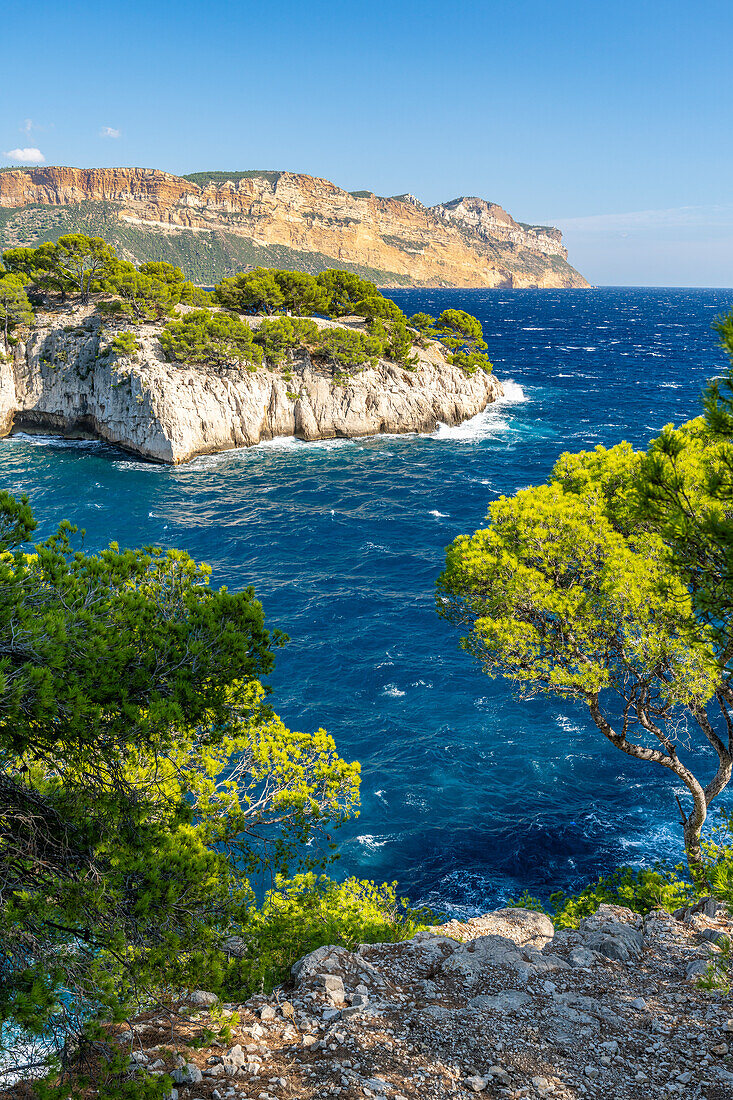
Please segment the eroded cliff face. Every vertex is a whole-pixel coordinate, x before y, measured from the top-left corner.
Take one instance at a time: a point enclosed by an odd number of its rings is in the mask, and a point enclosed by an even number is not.
[[[255,371],[186,367],[163,360],[156,326],[141,326],[136,333],[143,349],[134,360],[115,357],[97,316],[81,309],[74,315],[40,316],[26,344],[17,345],[13,361],[0,364],[0,434],[17,430],[55,432],[68,436],[100,438],[150,460],[173,464],[184,462],[197,455],[251,445],[283,435],[308,440],[434,430],[438,422],[456,424],[479,413],[504,392],[498,379],[481,371],[470,377],[446,362],[436,345],[420,351],[417,367],[410,371],[385,360],[352,376],[337,375],[313,363],[306,352],[292,362],[289,377],[263,367]]]
[[[320,270],[328,266],[344,266],[370,273],[383,285],[408,284],[431,286],[490,287],[586,287],[587,281],[569,265],[558,229],[521,225],[497,205],[478,198],[463,198],[427,209],[410,195],[384,199],[366,192],[352,194],[323,179],[285,172],[254,175],[203,186],[160,171],[134,168],[84,169],[49,167],[0,172],[0,207],[19,214],[9,214],[3,234],[3,247],[56,235],[70,228],[69,218],[82,231],[94,231],[98,204],[105,204],[105,216],[117,224],[122,251],[134,260],[161,259],[160,239],[132,234],[133,227],[153,229],[169,236],[209,234],[193,245],[201,251],[221,243],[233,253],[246,244],[250,264],[292,266],[294,255],[303,270]],[[43,207],[71,207],[66,222],[48,222]],[[212,256],[194,276],[205,273],[208,261],[212,279],[222,274]]]

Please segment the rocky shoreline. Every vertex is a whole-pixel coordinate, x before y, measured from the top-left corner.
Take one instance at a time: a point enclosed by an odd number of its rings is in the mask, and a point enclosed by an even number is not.
[[[17,344],[11,361],[0,362],[0,435],[19,431],[51,433],[73,438],[99,438],[148,460],[169,464],[181,464],[196,456],[251,445],[277,437],[292,436],[307,441],[388,433],[432,432],[440,422],[453,426],[476,415],[503,395],[502,383],[482,370],[470,376],[448,362],[435,343],[417,351],[418,361],[411,371],[385,359],[356,373],[338,373],[313,362],[306,351],[293,359],[286,372],[259,367],[255,372],[187,366],[166,362],[158,341],[160,326],[144,324],[135,331],[142,349],[135,357],[120,357],[111,350],[111,334],[88,307],[54,314],[39,314],[28,340]]]

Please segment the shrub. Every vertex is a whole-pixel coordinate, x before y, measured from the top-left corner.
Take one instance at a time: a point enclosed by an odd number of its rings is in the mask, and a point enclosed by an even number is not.
[[[98,307],[100,311],[124,316],[135,323],[157,320],[169,316],[178,304],[207,305],[210,297],[186,279],[180,268],[164,262],[144,263],[138,271],[131,263],[117,261],[101,287],[106,293],[115,296],[113,300],[101,302]]]
[[[396,884],[377,884],[351,878],[340,884],[323,875],[308,873],[287,880],[280,878],[259,907],[253,906],[241,933],[244,956],[223,963],[220,973],[207,975],[207,980],[216,986],[216,991],[229,997],[243,997],[258,989],[270,990],[288,977],[293,963],[306,954],[326,944],[339,945],[352,950],[360,943],[397,942],[408,938],[437,918],[427,910],[415,910],[396,894]]]
[[[0,331],[2,331],[4,347],[7,355],[10,347],[12,331],[18,326],[31,325],[34,319],[34,315],[27,295],[22,277],[16,275],[0,272]]]
[[[319,329],[315,322],[307,318],[278,317],[278,318],[263,320],[254,334],[254,342],[261,347],[267,363],[272,366],[280,365],[288,353],[296,348],[317,346],[319,338]]]
[[[214,299],[228,309],[245,314],[273,314],[285,308],[285,297],[276,280],[273,271],[263,268],[257,268],[252,271],[225,278],[214,288]]]
[[[359,331],[338,327],[321,330],[316,354],[320,357],[328,359],[340,366],[351,368],[358,367],[366,363],[373,366],[385,350],[379,338]]]
[[[122,331],[111,342],[112,349],[118,356],[132,356],[136,354],[141,350],[141,346],[138,340],[132,332],[128,331]]]
[[[679,877],[674,870],[657,865],[653,870],[623,867],[609,875],[600,877],[597,881],[588,885],[576,894],[567,894],[563,891],[554,892],[549,899],[551,916],[557,928],[577,928],[581,919],[593,915],[602,904],[612,904],[626,907],[643,915],[660,908],[670,911],[685,905],[694,899],[694,889],[691,883]],[[543,907],[539,904],[531,906],[524,904],[531,899],[525,896],[525,900],[520,903],[526,907]]]
[[[330,297],[327,291],[317,280],[314,276],[300,272],[284,270],[274,270],[272,273],[283,297],[283,309],[298,315],[308,316],[317,313],[325,313],[329,305]]]
[[[68,294],[78,295],[85,304],[91,295],[99,290],[119,262],[114,248],[99,237],[89,237],[79,232],[60,236],[56,242],[46,242],[35,248],[22,247],[9,250],[3,254],[3,263],[8,270],[21,276],[37,290],[42,292],[51,291],[60,293],[64,300]]]
[[[317,276],[318,283],[327,291],[329,300],[328,311],[332,317],[351,315],[362,316],[369,320],[378,317],[395,321],[404,320],[404,315],[397,305],[389,299],[385,298],[373,283],[360,277],[354,273],[339,269],[328,269]]]
[[[168,358],[179,362],[200,364],[207,363],[220,366],[234,363],[249,370],[255,370],[262,360],[262,349],[254,343],[252,329],[238,318],[226,313],[215,313],[205,310],[196,310],[178,319],[173,320],[160,334],[160,343]]]
[[[396,303],[382,295],[375,287],[375,293],[371,294],[354,305],[353,311],[357,316],[361,316],[368,320],[378,318],[394,322],[405,322],[405,315]]]
[[[418,341],[423,347],[430,341],[440,341],[452,354],[448,355],[449,362],[461,368],[468,376],[481,369],[491,374],[493,367],[486,354],[487,345],[484,340],[480,321],[472,315],[460,310],[449,309],[443,311],[437,319],[424,312],[416,313],[409,318],[408,325],[418,333]]]
[[[381,319],[375,318],[369,323],[368,330],[369,334],[380,341],[383,356],[401,364],[406,369],[411,369],[417,361],[417,357],[411,354],[414,344],[413,335],[408,328],[404,320],[385,324]]]
[[[644,915],[655,909],[670,911],[691,904],[704,893],[710,893],[733,909],[733,815],[722,812],[710,839],[703,842],[706,870],[706,881],[698,885],[693,884],[689,870],[681,864],[675,868],[656,863],[652,869],[623,867],[589,884],[577,893],[555,892],[549,896],[549,908],[539,899],[526,893],[513,904],[549,913],[558,928],[576,928],[582,918],[593,915],[602,904],[620,905]]]

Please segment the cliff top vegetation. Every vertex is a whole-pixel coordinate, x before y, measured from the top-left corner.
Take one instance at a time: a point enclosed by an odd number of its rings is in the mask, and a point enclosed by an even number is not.
[[[299,271],[259,267],[221,280],[210,294],[187,280],[179,267],[163,262],[147,262],[138,267],[118,257],[115,249],[101,238],[71,234],[33,248],[15,248],[4,251],[0,283],[5,293],[0,299],[0,322],[4,327],[6,351],[16,331],[32,323],[31,304],[77,300],[84,304],[93,300],[108,320],[138,325],[157,321],[165,325],[159,339],[164,352],[173,361],[255,370],[264,363],[271,368],[280,367],[291,355],[304,352],[336,369],[357,369],[385,357],[408,369],[415,365],[414,348],[439,343],[448,361],[470,374],[479,369],[491,372],[479,321],[463,311],[446,310],[436,319],[422,313],[409,320],[394,302],[383,295],[373,282],[346,270],[330,269],[315,276]],[[302,319],[316,317],[340,318],[350,316],[363,320],[363,330],[305,325]],[[242,317],[268,317],[254,332]],[[117,337],[115,351],[133,347],[131,340]],[[179,306],[195,307],[194,312],[180,315]]]

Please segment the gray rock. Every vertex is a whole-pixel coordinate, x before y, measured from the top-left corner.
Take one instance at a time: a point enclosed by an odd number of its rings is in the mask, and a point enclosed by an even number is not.
[[[702,939],[708,942],[712,943],[721,948],[729,945],[731,941],[729,935],[717,929],[704,929],[700,934]]]
[[[471,1090],[477,1093],[484,1091],[487,1087],[489,1082],[489,1077],[474,1076],[465,1078],[465,1082]]]
[[[219,998],[213,993],[201,990],[195,990],[186,998],[188,1003],[200,1007],[210,1007],[217,1004]]]
[[[601,956],[597,951],[584,947],[576,947],[569,953],[568,960],[571,966],[584,968],[594,966],[598,961]]]
[[[701,959],[696,959],[687,964],[686,969],[686,979],[689,981],[696,981],[707,973],[709,968],[709,962]]]
[[[583,945],[586,949],[593,950],[608,958],[627,963],[640,958],[643,948],[643,933],[638,929],[625,924],[613,922],[606,922],[595,930],[590,931],[584,935],[584,941]]]
[[[201,1070],[193,1063],[188,1063],[183,1066],[173,1071],[172,1076],[174,1081],[178,1084],[197,1084],[201,1082],[203,1078]]]
[[[223,1060],[225,1063],[229,1063],[240,1066],[246,1062],[246,1055],[240,1044],[235,1044],[226,1054]]]
[[[382,989],[388,984],[380,971],[365,958],[336,945],[324,945],[295,962],[291,969],[291,974],[299,987],[310,984],[322,986],[322,975],[340,976],[343,986],[354,990],[357,985],[368,983],[371,988]]]
[[[466,988],[471,989],[479,982],[487,967],[498,967],[511,968],[524,973],[525,978],[530,969],[530,964],[523,956],[519,947],[512,941],[500,936],[481,936],[462,945],[442,964],[441,970],[444,975],[465,984]]]
[[[522,990],[505,990],[496,995],[479,995],[470,999],[468,1004],[471,1008],[489,1011],[495,1011],[502,1014],[510,1015],[522,1010],[532,1003],[532,998]]]
[[[323,987],[326,991],[337,992],[343,994],[344,990],[344,984],[341,976],[332,974],[324,974],[319,976]]]
[[[567,960],[555,954],[549,953],[542,953],[532,948],[523,948],[522,953],[523,957],[533,966],[535,970],[542,972],[560,969],[568,969],[570,965]]]

